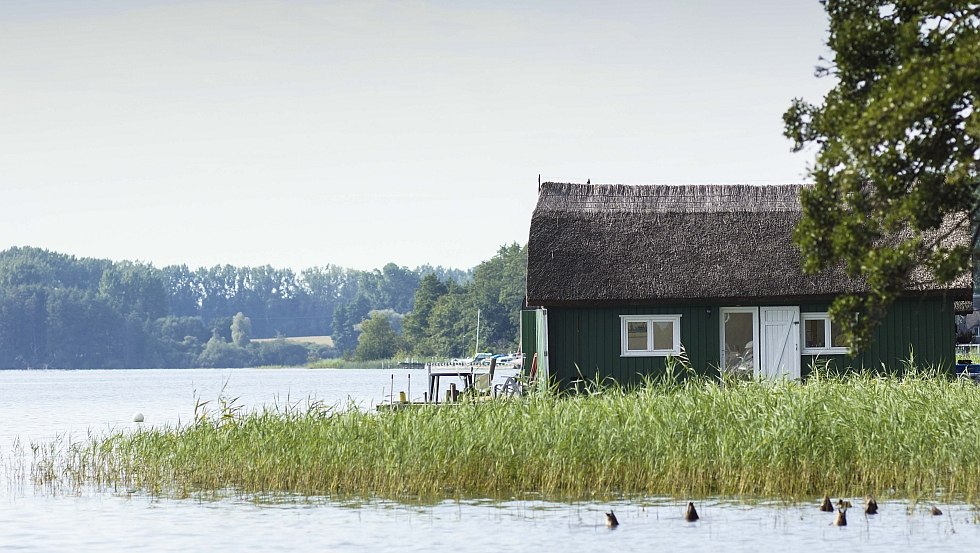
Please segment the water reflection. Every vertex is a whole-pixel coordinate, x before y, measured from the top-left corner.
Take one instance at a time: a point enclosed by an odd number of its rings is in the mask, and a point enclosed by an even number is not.
[[[933,518],[924,508],[910,508],[906,502],[881,502],[878,516],[870,517],[855,512],[848,527],[834,527],[832,514],[820,512],[815,505],[789,506],[778,503],[747,504],[723,500],[695,501],[701,519],[695,522],[684,521],[686,502],[670,499],[623,500],[610,502],[552,502],[544,500],[444,500],[431,505],[379,500],[266,496],[232,497],[215,500],[198,498],[172,499],[136,494],[97,493],[91,491],[68,497],[26,496],[8,498],[0,507],[0,547],[17,545],[28,550],[123,550],[180,551],[204,547],[241,551],[293,550],[362,551],[370,550],[423,551],[458,549],[469,551],[526,550],[530,551],[669,550],[706,550],[745,551],[840,547],[858,551],[975,551],[980,538],[975,511],[964,505],[943,505],[945,515]],[[614,529],[606,528],[605,512],[613,508],[621,525]]]

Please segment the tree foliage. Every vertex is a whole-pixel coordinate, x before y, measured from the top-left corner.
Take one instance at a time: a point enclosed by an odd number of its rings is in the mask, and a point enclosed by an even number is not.
[[[137,262],[79,258],[38,248],[24,247],[0,251],[0,368],[120,368],[219,366],[244,366],[258,364],[293,364],[308,357],[313,360],[342,353],[353,355],[363,323],[372,311],[385,311],[398,335],[403,313],[410,313],[420,280],[427,275],[444,279],[441,284],[471,281],[473,272],[426,265],[413,270],[390,263],[379,270],[365,271],[328,265],[299,272],[267,266],[255,267],[216,266],[191,269],[182,264],[160,268]],[[342,349],[263,340],[280,336],[316,336],[333,334]]]
[[[502,246],[494,256],[474,268],[472,280],[461,285],[451,280],[443,282],[431,276],[424,277],[415,297],[415,308],[405,319],[405,330],[407,345],[414,354],[424,356],[456,357],[471,355],[478,347],[482,350],[515,351],[518,340],[520,311],[524,302],[526,286],[526,247],[515,243]],[[480,339],[477,345],[477,314],[479,310]]]
[[[403,324],[403,332],[406,343],[413,345],[413,350],[416,354],[424,356],[437,355],[429,339],[429,327],[431,314],[438,300],[448,292],[447,284],[443,282],[434,274],[429,274],[422,278],[414,297],[413,309],[405,318]]]
[[[499,248],[495,256],[477,266],[475,270],[472,283],[468,285],[468,294],[481,313],[481,343],[488,344],[492,347],[515,349],[520,323],[520,312],[526,296],[526,275],[527,247],[514,243]]]
[[[338,304],[333,317],[333,332],[332,337],[335,345],[342,354],[353,354],[358,342],[359,325],[367,318],[371,310],[371,302],[365,295],[359,293],[350,302]]]
[[[99,281],[99,294],[112,304],[117,311],[127,315],[131,314],[141,319],[155,319],[169,315],[169,296],[166,283],[161,272],[149,265],[125,261],[109,265],[105,268]]]
[[[442,357],[459,357],[472,355],[476,348],[475,338],[477,310],[465,287],[457,285],[447,286],[447,292],[438,298],[433,307],[429,317],[427,334],[426,338],[421,344],[426,354]]]
[[[232,319],[230,328],[231,332],[231,340],[236,346],[243,347],[247,346],[250,342],[251,336],[251,319],[239,311]]]
[[[393,327],[391,319],[393,313],[384,311],[372,311],[368,319],[363,322],[360,326],[361,331],[359,336],[355,354],[355,358],[359,360],[365,360],[388,359],[394,357],[397,352],[401,351],[403,347],[400,336]]]
[[[803,216],[794,237],[804,254],[804,269],[815,271],[842,264],[849,275],[865,279],[869,293],[839,297],[829,310],[835,321],[843,325],[845,340],[858,349],[866,346],[872,331],[892,301],[908,287],[921,265],[939,282],[949,282],[969,267],[970,247],[946,240],[952,230],[969,228],[971,213],[975,215],[980,184],[980,118],[976,111],[980,88],[980,4],[961,0],[825,0],[824,4],[830,21],[829,46],[834,54],[826,66],[817,68],[817,76],[832,76],[838,82],[818,106],[796,98],[784,116],[786,134],[793,142],[794,152],[816,144],[816,161],[810,172],[815,185],[802,196]]]

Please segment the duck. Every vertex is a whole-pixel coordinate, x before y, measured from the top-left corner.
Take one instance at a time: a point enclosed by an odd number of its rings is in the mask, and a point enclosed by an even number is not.
[[[606,526],[609,528],[614,528],[618,527],[619,523],[615,514],[612,510],[609,512],[605,513],[606,519]]]
[[[846,512],[847,508],[846,507],[842,509],[838,509],[836,517],[834,523],[835,526],[846,526],[847,524]]]
[[[685,511],[684,518],[686,521],[691,522],[697,521],[700,518],[694,506],[693,502],[689,502]]]
[[[874,515],[878,513],[878,506],[876,501],[873,496],[868,496],[865,500],[865,515]]]
[[[833,506],[830,499],[828,495],[825,495],[820,506],[820,510],[824,512],[833,512],[834,510]]]
[[[939,508],[934,505],[932,505],[930,511],[931,515],[936,516],[941,516],[943,513]]]

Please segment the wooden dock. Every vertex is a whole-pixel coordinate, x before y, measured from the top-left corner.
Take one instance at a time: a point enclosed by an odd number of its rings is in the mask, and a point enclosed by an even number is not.
[[[376,405],[376,410],[379,412],[395,412],[405,410],[412,410],[462,405],[465,402],[445,402],[441,403],[423,402],[396,402],[394,403],[384,403]]]

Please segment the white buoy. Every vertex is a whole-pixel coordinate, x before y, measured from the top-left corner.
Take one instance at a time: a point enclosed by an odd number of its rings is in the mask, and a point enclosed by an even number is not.
[[[133,416],[133,422],[140,423],[144,422],[144,415],[140,412],[136,412]]]

